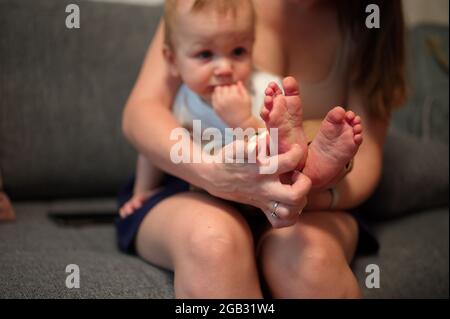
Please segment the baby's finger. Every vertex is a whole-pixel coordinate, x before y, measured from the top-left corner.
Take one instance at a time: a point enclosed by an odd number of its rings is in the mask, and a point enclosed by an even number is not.
[[[233,85],[229,87],[229,93],[234,96],[236,96],[240,95],[240,91],[238,85]]]
[[[248,96],[248,94],[247,90],[242,82],[243,81],[239,81],[238,83],[238,87],[239,93],[241,96]]]
[[[223,95],[224,97],[228,97],[230,94],[230,86],[224,86],[223,89]]]

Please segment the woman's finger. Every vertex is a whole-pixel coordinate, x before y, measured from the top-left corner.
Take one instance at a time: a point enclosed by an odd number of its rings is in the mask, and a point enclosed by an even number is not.
[[[263,211],[271,224],[274,228],[279,228],[288,227],[293,225],[297,223],[298,218],[298,214],[295,218],[283,216],[281,212],[283,208],[281,203],[276,211],[272,210],[265,210]],[[286,216],[290,216],[290,213],[289,215]]]
[[[260,185],[262,197],[266,199],[270,197],[271,200],[278,201],[288,205],[295,206],[301,206],[304,200],[309,193],[311,188],[311,183],[310,179],[303,174],[300,174],[294,181],[293,179],[293,184],[285,184],[281,183],[279,176],[275,176],[267,177],[269,179],[261,181]]]
[[[269,169],[267,171],[273,174],[279,175],[290,172],[295,170],[304,155],[304,152],[299,145],[293,144],[290,149],[290,150],[285,153],[260,159],[261,165],[266,166],[268,165]],[[263,170],[262,173],[266,173]]]

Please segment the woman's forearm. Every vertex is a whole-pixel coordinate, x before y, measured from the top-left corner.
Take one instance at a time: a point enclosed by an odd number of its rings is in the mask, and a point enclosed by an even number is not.
[[[344,178],[341,182],[336,185],[333,190],[328,190],[311,193],[308,197],[308,203],[305,209],[307,211],[324,211],[347,210],[355,208],[364,202],[370,195],[376,186],[376,182],[371,185],[361,185],[361,182],[355,182],[348,178]]]
[[[171,151],[173,146],[181,141],[177,140],[171,140],[170,137],[174,129],[180,128],[180,126],[170,111],[165,107],[149,101],[142,101],[141,103],[129,104],[126,106],[123,118],[123,130],[125,135],[132,145],[142,154],[155,166],[168,173],[183,179],[199,187],[203,187],[208,171],[208,164],[196,163],[180,163],[176,164],[171,158]],[[188,150],[191,154],[190,158],[194,158],[193,153],[197,151],[197,156],[201,156],[201,151],[199,147],[194,147],[194,143],[190,139],[185,141],[184,149]]]

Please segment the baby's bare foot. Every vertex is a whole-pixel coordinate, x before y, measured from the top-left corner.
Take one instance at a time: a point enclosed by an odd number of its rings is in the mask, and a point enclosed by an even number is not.
[[[265,104],[260,117],[265,121],[267,129],[278,128],[278,152],[281,154],[288,151],[293,144],[298,144],[305,153],[304,158],[299,164],[297,169],[302,170],[305,166],[307,150],[307,142],[303,130],[303,121],[302,116],[303,114],[297,81],[292,77],[288,77],[283,80],[284,95],[280,87],[276,83],[271,82],[266,90]]]
[[[308,156],[303,173],[311,179],[313,188],[318,189],[328,188],[343,171],[344,167],[352,160],[363,140],[362,133],[361,118],[357,116],[351,111],[346,112],[342,107],[336,107],[328,113],[326,117],[322,122],[319,132],[309,147]]]

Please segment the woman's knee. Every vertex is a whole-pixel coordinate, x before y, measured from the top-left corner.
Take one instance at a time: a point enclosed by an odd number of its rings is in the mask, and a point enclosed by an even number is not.
[[[251,233],[244,221],[234,221],[227,218],[220,218],[215,217],[208,221],[203,222],[199,227],[195,227],[193,231],[188,235],[184,244],[189,258],[193,262],[199,263],[200,265],[223,264],[231,260],[239,260],[235,258],[242,258],[249,257],[252,252],[253,243]]]
[[[288,276],[294,278],[298,278],[306,293],[312,292],[312,296],[318,297],[345,298],[359,298],[361,293],[358,283],[344,256],[331,246],[324,246],[313,247],[306,249],[304,253],[300,254],[297,260],[291,260],[291,264],[288,268],[291,272]]]
[[[320,230],[309,227],[303,227],[299,224],[289,231],[269,236],[265,239],[262,252],[262,258],[264,274],[271,291],[277,297],[309,297],[358,298],[361,294],[358,284],[348,264],[342,248],[332,237]]]
[[[253,240],[251,230],[243,217],[238,211],[224,203],[212,201],[198,208],[198,214],[201,217],[191,221],[196,225],[191,225],[190,229],[185,235],[183,246],[189,260],[204,265],[209,265],[213,263],[222,264],[233,258],[244,258],[253,253]]]

